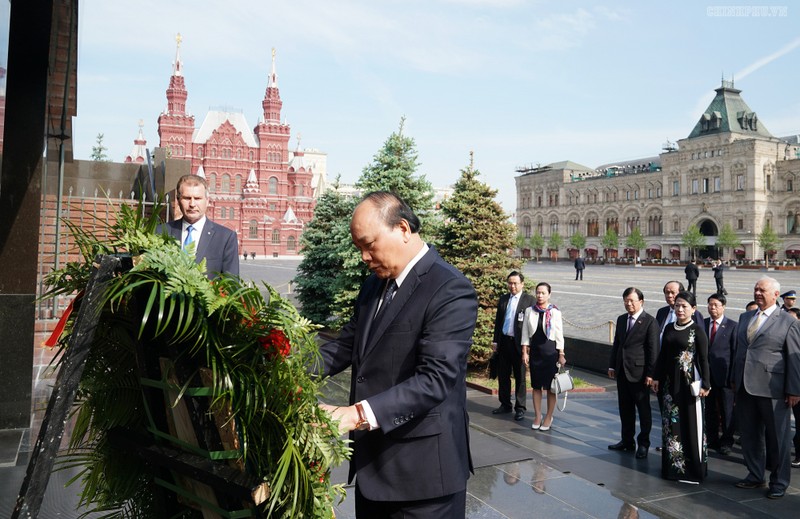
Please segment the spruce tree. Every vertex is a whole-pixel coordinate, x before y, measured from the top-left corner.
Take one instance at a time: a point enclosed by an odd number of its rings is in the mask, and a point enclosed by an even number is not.
[[[108,162],[109,159],[106,153],[107,149],[103,144],[104,134],[102,133],[98,133],[96,139],[96,145],[92,147],[91,160],[99,162]]]
[[[433,211],[433,203],[434,195],[431,183],[422,175],[415,175],[419,166],[416,145],[414,139],[403,134],[405,118],[401,118],[400,125],[398,131],[391,134],[382,147],[374,156],[372,163],[365,167],[355,186],[364,194],[374,191],[391,191],[401,197],[414,211],[420,219],[423,236],[427,232],[426,227]]]
[[[338,193],[339,178],[337,178],[333,186],[320,197],[315,208],[314,216],[305,229],[301,238],[302,258],[295,281],[302,315],[317,324],[327,324],[334,311],[334,307],[339,289],[339,277],[347,260],[353,253],[353,247],[350,237],[349,226],[350,218],[356,202],[355,198]]]
[[[472,366],[484,366],[490,355],[497,301],[506,289],[506,278],[511,271],[520,269],[521,261],[512,256],[516,243],[516,229],[495,199],[497,191],[478,180],[479,173],[471,165],[463,170],[452,195],[442,205],[445,221],[445,227],[439,251],[443,258],[457,268],[471,281],[477,292],[479,306],[478,315],[469,361]]]
[[[351,319],[354,303],[363,282],[369,273],[357,250],[352,244],[349,227],[352,213],[359,200],[329,201],[335,208],[327,214],[325,207],[327,203],[320,200],[315,211],[314,220],[321,220],[315,225],[320,232],[314,232],[308,240],[310,249],[304,249],[304,255],[311,255],[310,259],[304,258],[297,280],[304,315],[319,323],[324,322],[333,329],[338,329]],[[355,185],[364,194],[374,191],[392,191],[408,203],[421,220],[423,237],[430,241],[425,226],[435,227],[438,219],[432,214],[433,204],[433,191],[430,183],[422,176],[415,176],[418,163],[414,139],[403,135],[404,119],[401,119],[399,131],[391,134],[370,164],[366,166]],[[325,302],[313,302],[313,298],[325,298]],[[307,303],[310,310],[304,309]]]

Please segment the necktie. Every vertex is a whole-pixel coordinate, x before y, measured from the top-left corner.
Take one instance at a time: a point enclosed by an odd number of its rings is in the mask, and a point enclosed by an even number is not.
[[[748,342],[751,342],[759,327],[760,317],[762,313],[759,309],[752,319],[747,329],[747,336]]]
[[[709,345],[713,344],[714,340],[717,330],[717,323],[715,319],[713,322],[712,320],[712,325],[710,333],[709,341]]]
[[[391,279],[387,281],[386,288],[378,310],[376,313],[375,320],[377,320],[385,311],[385,310],[391,302],[393,298],[393,296],[397,289],[397,285],[395,279]]]
[[[503,328],[504,335],[513,336],[513,317],[515,312],[516,302],[516,296],[511,296],[509,299],[506,310]]]
[[[187,234],[185,239],[183,243],[183,249],[186,250],[189,245],[194,242],[193,238],[192,233],[194,229],[192,225],[187,226]]]
[[[632,329],[635,322],[634,316],[630,315],[628,319],[628,321],[627,332],[629,333],[631,329]]]

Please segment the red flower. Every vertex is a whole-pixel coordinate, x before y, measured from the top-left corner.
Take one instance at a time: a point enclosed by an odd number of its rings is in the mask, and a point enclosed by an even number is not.
[[[260,345],[266,352],[267,357],[271,360],[278,356],[285,357],[290,353],[291,345],[288,339],[282,330],[272,328],[266,337],[261,337],[257,340]]]

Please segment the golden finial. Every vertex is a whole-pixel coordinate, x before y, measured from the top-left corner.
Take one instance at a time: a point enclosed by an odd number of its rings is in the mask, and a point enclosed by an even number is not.
[[[140,128],[143,128],[144,124],[144,123],[143,119],[139,119],[138,124]]]
[[[176,37],[175,38],[178,48],[179,47],[182,41],[182,37],[180,33],[177,33]]]

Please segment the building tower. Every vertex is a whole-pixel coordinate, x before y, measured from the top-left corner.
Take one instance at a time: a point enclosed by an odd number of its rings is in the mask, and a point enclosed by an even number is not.
[[[185,85],[180,54],[181,35],[176,35],[176,56],[173,65],[173,72],[166,92],[167,104],[166,110],[159,115],[158,122],[158,130],[161,147],[167,149],[171,157],[176,158],[191,156],[191,144],[195,121],[194,116],[186,112],[186,104],[188,94]]]

